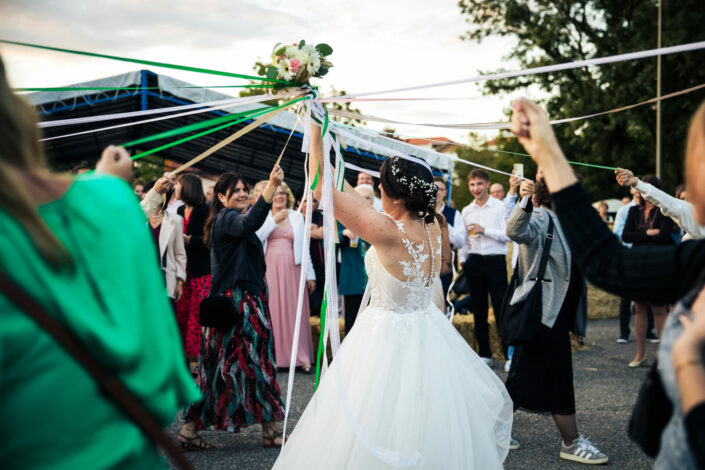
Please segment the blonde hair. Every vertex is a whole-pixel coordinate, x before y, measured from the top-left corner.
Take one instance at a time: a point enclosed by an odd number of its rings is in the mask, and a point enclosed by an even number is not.
[[[4,65],[0,57],[0,207],[9,213],[26,231],[40,254],[50,265],[57,267],[65,263],[72,264],[71,258],[66,248],[53,233],[40,216],[35,203],[20,177],[19,172],[38,172],[46,169],[46,161],[39,141],[40,137],[37,126],[38,119],[32,107],[19,96],[13,93],[7,81]]]
[[[251,194],[254,194],[257,190],[257,188],[261,186],[263,188],[259,191],[262,192],[263,190],[267,183],[268,185],[268,180],[260,180],[254,185],[252,189]]]
[[[366,192],[372,197],[373,201],[375,197],[374,189],[372,185],[368,184],[359,184],[361,185],[357,185],[354,189],[359,193],[362,191]]]
[[[288,185],[284,182],[282,182],[280,186],[283,189],[287,192],[287,208],[291,209],[292,208],[293,208],[295,202],[295,198],[292,191]]]

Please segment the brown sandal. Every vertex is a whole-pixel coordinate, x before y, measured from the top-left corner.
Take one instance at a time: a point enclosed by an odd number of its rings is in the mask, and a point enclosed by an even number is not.
[[[179,433],[176,440],[180,443],[182,447],[188,450],[208,450],[216,448],[214,445],[206,441],[197,435],[194,437],[189,437]]]
[[[263,428],[263,434],[262,432],[263,440],[263,448],[274,448],[281,447],[283,439],[283,432],[275,428]],[[287,434],[286,439],[288,440],[289,436]]]

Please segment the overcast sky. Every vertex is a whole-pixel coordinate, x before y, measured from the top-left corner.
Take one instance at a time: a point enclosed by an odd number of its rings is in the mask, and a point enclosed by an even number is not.
[[[331,72],[322,80],[313,80],[327,93],[331,85],[350,93],[380,90],[470,77],[502,67],[516,68],[516,64],[502,62],[512,43],[506,39],[492,38],[480,44],[459,40],[467,27],[455,0],[359,0],[355,1],[261,0],[138,1],[134,0],[0,0],[0,38],[123,56],[250,74],[257,58],[268,59],[274,43],[304,40],[310,43],[326,42],[334,48]],[[483,97],[477,84],[466,84],[388,96],[439,97],[465,98],[453,101],[362,103],[354,105],[366,113],[386,118],[420,122],[454,123],[481,122],[502,119],[502,110],[509,106],[511,97]],[[18,87],[64,86],[139,69],[140,65],[13,46],[0,45],[12,86]],[[232,84],[227,78],[151,67],[155,72],[175,77],[200,86]],[[406,126],[395,126],[400,133],[416,136],[444,136],[465,141],[463,131]],[[382,129],[382,124],[368,123],[369,128]]]

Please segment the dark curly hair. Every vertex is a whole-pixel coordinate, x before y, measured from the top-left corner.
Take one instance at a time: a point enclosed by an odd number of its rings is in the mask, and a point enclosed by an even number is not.
[[[534,192],[532,196],[534,200],[534,204],[541,207],[551,208],[552,204],[552,198],[551,193],[548,188],[546,184],[544,179],[538,179],[534,185]]]
[[[383,189],[387,196],[393,199],[404,199],[405,208],[416,215],[427,223],[432,223],[434,219],[437,187],[433,180],[433,175],[427,168],[420,164],[400,157],[392,157],[384,162],[380,170],[380,180]]]

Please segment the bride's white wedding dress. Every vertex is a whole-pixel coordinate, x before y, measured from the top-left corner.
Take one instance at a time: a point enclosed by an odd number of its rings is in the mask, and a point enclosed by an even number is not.
[[[278,470],[313,469],[338,470],[347,469],[364,470],[406,467],[439,470],[500,469],[508,452],[512,420],[512,402],[502,382],[468,345],[446,317],[432,302],[434,283],[440,283],[437,267],[440,263],[440,236],[435,251],[427,228],[428,243],[412,243],[405,237],[403,225],[397,223],[409,253],[409,259],[400,261],[407,279],[403,281],[390,274],[379,260],[374,246],[367,251],[365,262],[370,290],[370,305],[361,312],[284,447],[273,468]],[[423,264],[432,255],[432,274],[423,273]]]

